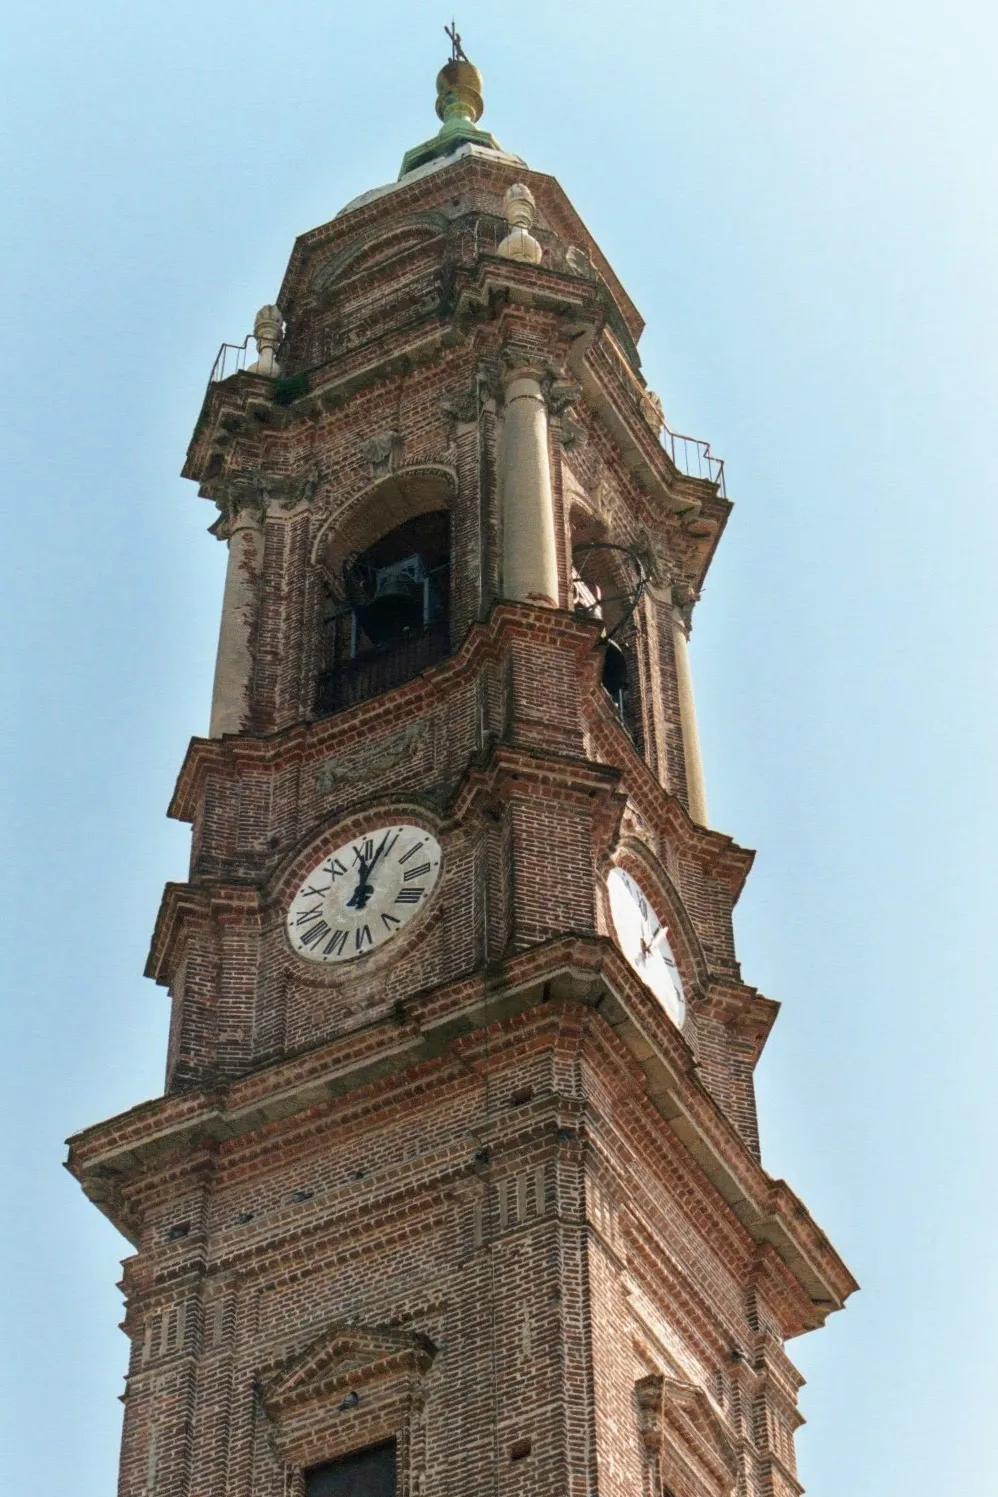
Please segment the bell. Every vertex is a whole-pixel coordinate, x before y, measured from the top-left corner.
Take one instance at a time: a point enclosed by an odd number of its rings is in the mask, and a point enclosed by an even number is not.
[[[374,573],[368,598],[356,608],[357,618],[363,630],[376,645],[398,638],[411,630],[420,630],[424,623],[425,595],[425,569],[419,555],[412,555],[392,564],[377,569]]]
[[[626,656],[619,646],[609,639],[605,647],[601,681],[604,688],[616,702],[627,688],[628,682],[628,672]]]
[[[411,630],[421,629],[423,621],[423,587],[421,583],[408,582],[398,579],[393,582],[389,590],[383,591],[371,602],[357,609],[357,616],[363,630],[376,645],[398,637]]]

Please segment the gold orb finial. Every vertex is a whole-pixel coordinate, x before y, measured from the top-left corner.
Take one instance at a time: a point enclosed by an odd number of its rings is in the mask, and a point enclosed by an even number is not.
[[[444,28],[452,44],[451,56],[441,69],[436,80],[436,113],[442,124],[435,137],[407,151],[403,159],[400,180],[433,161],[442,161],[465,149],[502,153],[498,141],[489,133],[476,128],[484,110],[481,73],[469,60],[461,44],[461,39],[453,22]],[[508,158],[519,162],[518,156]]]
[[[437,93],[436,112],[445,125],[456,120],[476,124],[485,109],[482,94],[482,77],[478,69],[466,59],[451,58],[439,72],[436,82]]]
[[[443,28],[451,43],[451,57],[438,74],[436,82],[437,91],[436,112],[446,128],[451,122],[475,124],[483,113],[482,82],[481,74],[470,62],[463,48],[461,38],[456,28],[456,21],[452,20],[450,25]]]

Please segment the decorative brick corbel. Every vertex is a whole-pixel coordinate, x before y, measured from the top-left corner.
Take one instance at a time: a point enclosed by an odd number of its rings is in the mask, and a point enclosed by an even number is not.
[[[660,1455],[663,1438],[663,1418],[662,1414],[664,1377],[660,1374],[650,1374],[636,1381],[635,1392],[638,1408],[638,1426],[641,1439],[647,1453],[656,1458]]]
[[[369,464],[373,475],[377,477],[390,473],[399,465],[402,449],[402,437],[394,429],[374,435],[364,443],[362,449],[365,459]]]
[[[442,413],[454,424],[470,424],[476,421],[479,409],[479,390],[478,381],[474,380],[468,387],[444,395],[439,402]]]

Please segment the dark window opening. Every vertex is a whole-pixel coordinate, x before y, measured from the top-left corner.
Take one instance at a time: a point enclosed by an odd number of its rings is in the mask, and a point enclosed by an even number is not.
[[[639,752],[643,752],[643,738],[636,640],[632,633],[619,635],[605,644],[601,678],[603,688],[609,697],[619,721]]]
[[[343,1457],[337,1460],[307,1471],[305,1477],[305,1497],[396,1497],[396,1445],[394,1440]]]
[[[639,751],[643,751],[642,721],[635,613],[644,588],[645,575],[642,563],[630,549],[607,541],[578,539],[573,547],[572,598],[574,611],[603,624],[601,682],[622,725]]]
[[[400,685],[450,653],[450,519],[448,511],[432,511],[398,526],[362,552],[347,559],[342,571],[342,588],[346,602],[328,613],[323,626],[323,661],[317,684],[316,714],[329,715]]]

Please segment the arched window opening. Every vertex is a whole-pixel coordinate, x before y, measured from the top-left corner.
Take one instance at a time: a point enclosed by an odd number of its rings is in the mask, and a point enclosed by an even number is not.
[[[601,683],[621,723],[639,750],[643,748],[643,742],[635,613],[645,585],[645,570],[639,558],[630,548],[597,539],[576,539],[572,555],[572,603],[576,613],[601,621],[603,657]]]
[[[333,603],[323,622],[322,661],[316,695],[316,715],[329,715],[400,685],[448,654],[450,646],[450,516],[447,510],[436,510],[405,521],[365,549],[344,559],[341,572],[343,601]]]

